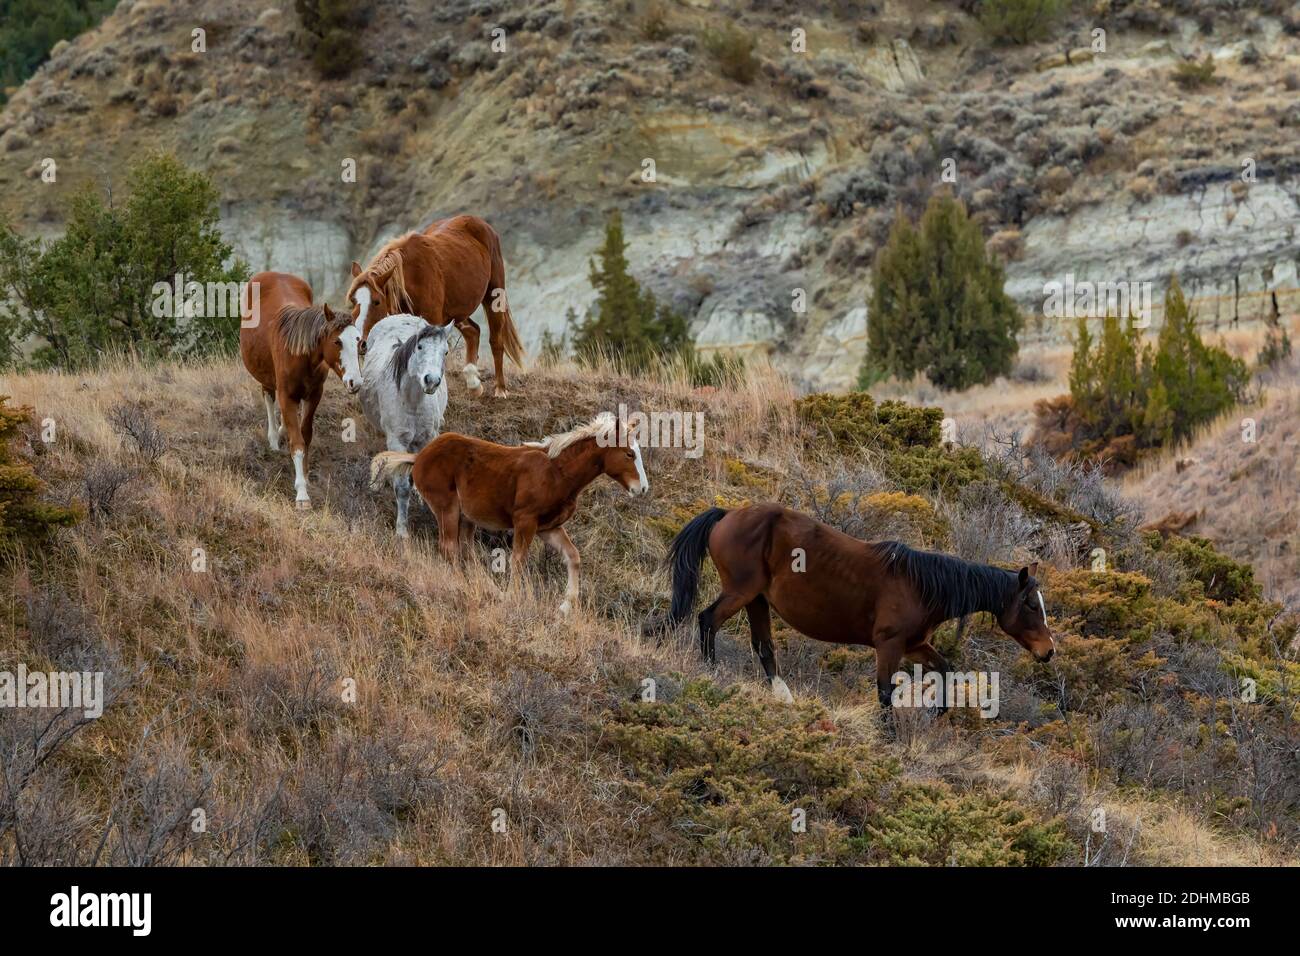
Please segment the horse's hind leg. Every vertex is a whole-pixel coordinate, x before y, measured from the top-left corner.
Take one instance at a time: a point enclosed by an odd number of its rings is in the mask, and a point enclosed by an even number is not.
[[[481,396],[484,391],[477,366],[479,345],[481,333],[477,324],[471,317],[465,317],[454,321],[454,325],[461,333],[465,341],[466,361],[463,371],[466,387],[475,396]]]
[[[489,330],[489,343],[493,358],[495,378],[494,385],[494,397],[508,397],[508,391],[505,384],[504,355],[505,321],[509,315],[506,303],[506,293],[504,287],[490,288],[482,303]]]
[[[284,426],[281,420],[276,400],[276,394],[274,390],[263,388],[263,395],[264,406],[267,419],[267,439],[270,450],[277,452],[281,450],[281,440],[284,436]]]
[[[441,555],[450,563],[456,566],[460,557],[461,526],[464,522],[458,501],[454,499],[435,510],[439,531],[439,544]]]
[[[716,663],[716,631],[750,601],[746,596],[725,592],[701,612],[698,617],[701,652],[704,659],[710,663]]]
[[[788,687],[779,675],[771,635],[771,622],[769,605],[765,597],[760,594],[745,607],[751,630],[751,645],[763,668],[769,686],[777,698],[786,703],[792,703],[793,699]]]

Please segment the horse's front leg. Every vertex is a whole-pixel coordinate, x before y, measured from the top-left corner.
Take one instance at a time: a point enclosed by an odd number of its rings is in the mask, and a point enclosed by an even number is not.
[[[906,642],[903,636],[878,628],[873,637],[877,661],[877,688],[882,720],[888,729],[894,713],[893,699],[894,676],[898,669],[903,657]]]
[[[309,455],[314,432],[314,418],[323,394],[324,379],[312,390],[300,407],[301,412],[300,429],[303,439],[305,451]]]
[[[289,398],[288,390],[280,386],[277,390],[277,397],[280,413],[288,435],[295,472],[296,506],[300,511],[312,508],[307,489],[306,468],[306,447],[299,421],[299,407],[297,402]]]
[[[535,516],[524,514],[515,514],[513,521],[512,566],[511,587],[515,588],[523,583],[526,568],[527,554],[537,530],[537,521]]]
[[[480,337],[481,333],[478,326],[472,318],[466,317],[455,320],[454,325],[461,333],[464,339],[466,354],[466,363],[463,369],[463,373],[467,390],[476,397],[483,396],[484,390],[477,366]]]
[[[272,389],[263,389],[263,395],[264,406],[267,419],[267,439],[270,450],[276,452],[280,451],[285,429],[280,419],[277,405],[276,392]]]
[[[409,538],[409,527],[408,518],[412,481],[410,475],[395,475],[393,481],[396,505],[396,521],[395,532],[398,537],[404,539]]]
[[[411,473],[394,474],[392,478],[396,509],[395,533],[398,538],[404,539],[409,538],[408,514],[412,485]],[[395,429],[391,432],[386,429],[386,446],[388,451],[395,452],[419,451],[419,448],[409,448],[410,443],[404,440],[402,431]]]
[[[941,714],[946,712],[950,703],[947,699],[947,676],[951,669],[949,662],[930,644],[928,636],[926,640],[919,645],[907,650],[907,654],[917,659],[931,671],[936,672],[942,676],[941,697],[936,713]]]
[[[540,533],[543,541],[559,553],[565,561],[567,570],[567,581],[564,599],[559,608],[562,615],[568,615],[577,601],[579,592],[579,582],[581,559],[579,552],[563,528],[557,528],[552,530]]]

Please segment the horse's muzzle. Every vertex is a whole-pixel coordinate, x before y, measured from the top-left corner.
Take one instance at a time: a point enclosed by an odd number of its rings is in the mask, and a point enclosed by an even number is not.
[[[1054,655],[1055,651],[1055,647],[1049,649],[1043,654],[1035,654],[1034,656],[1039,663],[1048,663]]]

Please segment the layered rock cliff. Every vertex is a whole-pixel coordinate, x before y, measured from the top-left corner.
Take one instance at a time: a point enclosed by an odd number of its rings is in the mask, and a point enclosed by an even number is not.
[[[1027,48],[994,47],[959,3],[645,3],[404,0],[379,4],[360,44],[366,53],[348,77],[322,81],[302,54],[291,4],[125,0],[99,28],[58,50],[0,114],[0,208],[23,232],[55,234],[66,196],[85,182],[108,187],[146,149],[167,149],[210,173],[224,196],[224,229],[251,266],[302,273],[323,296],[339,299],[351,258],[364,259],[387,238],[447,214],[471,210],[492,220],[504,238],[514,310],[530,348],[591,302],[587,265],[610,207],[624,211],[634,272],[690,315],[699,346],[765,353],[809,388],[850,385],[865,351],[871,260],[898,206],[916,211],[932,189],[945,184],[963,196],[1008,264],[1008,289],[1029,314],[1042,312],[1045,284],[1070,276],[1095,282],[1151,282],[1157,302],[1169,273],[1178,272],[1205,320],[1253,319],[1273,308],[1296,312],[1300,85],[1300,5],[1114,1],[1076,12]],[[726,77],[707,40],[728,25],[754,40],[758,73],[748,85]],[[1210,84],[1187,90],[1173,80],[1179,61],[1208,55],[1216,66]],[[1030,322],[1026,336],[1060,340],[1073,323]],[[38,176],[46,157],[58,163],[55,184]],[[659,30],[646,26],[652,5],[662,16]]]

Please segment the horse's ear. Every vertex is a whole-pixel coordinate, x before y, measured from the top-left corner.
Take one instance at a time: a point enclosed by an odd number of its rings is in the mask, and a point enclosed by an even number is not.
[[[1039,562],[1035,561],[1030,565],[1028,567],[1028,573],[1030,577],[1036,578],[1038,573]]]
[[[1022,590],[1026,587],[1031,573],[1028,567],[1022,567],[1019,572],[1018,579],[1018,587]]]
[[[357,261],[353,260],[351,264],[351,276],[355,278],[361,274],[362,270]]]

